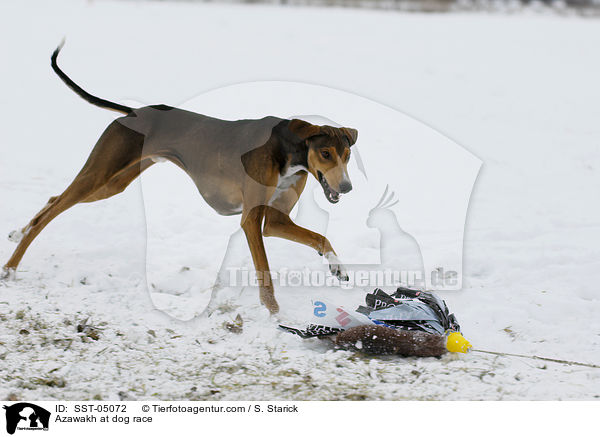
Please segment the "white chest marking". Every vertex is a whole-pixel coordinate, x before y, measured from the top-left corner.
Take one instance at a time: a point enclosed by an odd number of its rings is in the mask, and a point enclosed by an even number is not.
[[[299,165],[295,165],[293,166],[289,166],[286,170],[284,174],[280,176],[280,180],[288,177],[294,175],[300,171],[306,170],[305,166]]]
[[[271,205],[285,192],[300,179],[301,175],[297,172],[299,172],[306,169],[302,166],[290,166],[283,175],[279,176],[278,184],[268,204]]]

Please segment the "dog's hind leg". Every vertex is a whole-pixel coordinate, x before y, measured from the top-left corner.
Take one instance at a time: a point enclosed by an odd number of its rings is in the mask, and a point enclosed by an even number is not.
[[[14,271],[21,260],[30,244],[49,222],[61,213],[81,201],[93,191],[93,182],[87,178],[77,178],[65,192],[56,198],[53,202],[49,202],[29,223],[25,228],[17,247],[4,267],[10,277],[10,271]]]
[[[66,210],[80,202],[88,202],[109,197],[123,190],[125,186],[151,164],[140,162],[144,136],[128,129],[117,122],[113,122],[105,131],[94,148],[83,168],[66,190],[60,195],[52,198],[36,215],[25,228],[21,239],[17,247],[4,267],[5,276],[12,276],[28,247],[39,233],[57,216]],[[109,184],[113,181],[114,185]]]
[[[90,196],[81,201],[83,203],[88,203],[109,198],[124,191],[127,186],[141,174],[145,170],[155,163],[152,159],[148,158],[138,163],[133,164],[128,167],[111,178],[107,184],[95,192]]]
[[[39,217],[45,213],[51,206],[58,197],[59,196],[51,196],[46,205],[36,215],[30,222],[30,223],[23,228],[19,231],[15,230],[10,232],[8,236],[8,239],[13,242],[18,243],[22,240],[23,236],[27,233],[30,227],[32,222],[34,222],[39,219]]]

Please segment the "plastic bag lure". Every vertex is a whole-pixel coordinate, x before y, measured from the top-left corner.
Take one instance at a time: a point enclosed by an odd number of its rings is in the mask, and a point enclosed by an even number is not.
[[[281,328],[298,335],[303,338],[336,336],[334,341],[340,346],[362,350],[368,353],[382,354],[397,354],[409,356],[438,356],[448,351],[455,352],[467,352],[471,345],[460,335],[460,327],[454,315],[450,313],[444,301],[432,293],[400,287],[391,296],[379,288],[365,296],[365,306],[360,306],[354,311],[349,311],[340,306],[333,305],[323,300],[313,301],[313,321],[305,329],[301,329],[280,325]]]

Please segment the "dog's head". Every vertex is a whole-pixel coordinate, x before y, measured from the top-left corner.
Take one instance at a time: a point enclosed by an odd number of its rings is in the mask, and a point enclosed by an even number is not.
[[[307,149],[307,170],[318,180],[322,187],[327,200],[332,203],[338,203],[341,194],[348,192],[353,188],[346,168],[350,158],[350,147],[356,142],[358,135],[358,130],[344,127],[320,126],[314,125],[299,119],[290,120],[289,128],[304,144]]]

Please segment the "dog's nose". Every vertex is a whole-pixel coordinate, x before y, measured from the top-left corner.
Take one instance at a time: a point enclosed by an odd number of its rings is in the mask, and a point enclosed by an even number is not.
[[[341,182],[339,187],[340,189],[340,193],[347,193],[352,190],[352,186],[351,182],[347,181],[342,181],[344,182]]]

